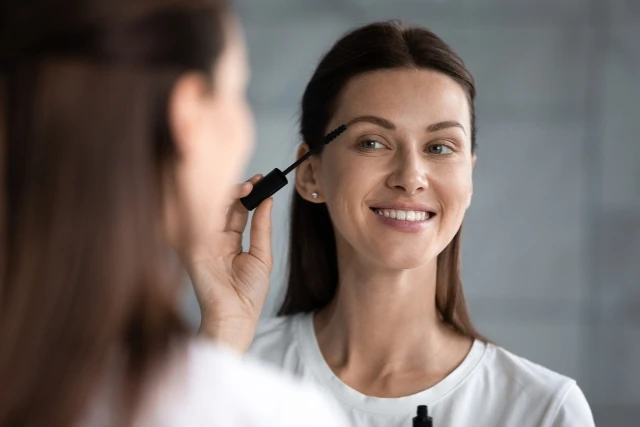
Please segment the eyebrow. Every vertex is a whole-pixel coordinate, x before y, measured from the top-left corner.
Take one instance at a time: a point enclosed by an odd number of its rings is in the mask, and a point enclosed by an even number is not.
[[[366,122],[375,124],[379,126],[390,130],[394,130],[396,129],[395,125],[391,122],[387,120],[380,117],[374,116],[360,116],[353,119],[347,123],[347,126],[350,126],[355,123],[362,122]]]
[[[353,119],[347,123],[347,126],[351,126],[355,123],[362,122],[366,122],[374,124],[389,130],[395,130],[396,126],[390,121],[386,119],[376,116],[369,115],[365,116],[360,116]],[[443,121],[429,125],[426,129],[429,132],[435,132],[449,128],[456,127],[460,128],[466,135],[464,127],[457,121]]]
[[[459,122],[455,121],[443,121],[428,126],[427,129],[428,132],[436,132],[445,129],[454,127],[458,127],[459,128],[466,134],[466,132],[464,128]]]

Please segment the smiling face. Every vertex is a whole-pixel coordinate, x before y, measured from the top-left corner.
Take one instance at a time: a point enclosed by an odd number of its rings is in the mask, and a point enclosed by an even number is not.
[[[327,146],[319,156],[313,156],[308,164],[300,169],[297,176],[297,187],[302,197],[314,203],[326,203],[335,231],[340,256],[355,255],[363,260],[395,269],[415,268],[435,259],[450,242],[460,227],[472,193],[472,170],[475,159],[471,151],[471,127],[469,102],[463,89],[455,80],[441,73],[424,69],[394,69],[371,72],[356,77],[349,82],[339,97],[336,112],[329,125],[329,131],[343,123],[348,124],[347,131]],[[318,192],[319,198],[311,198],[311,192]]]

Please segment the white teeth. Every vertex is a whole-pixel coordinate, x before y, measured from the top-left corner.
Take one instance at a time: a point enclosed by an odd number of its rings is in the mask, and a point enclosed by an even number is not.
[[[375,212],[379,215],[389,218],[394,219],[409,221],[424,221],[429,219],[429,213],[422,211],[406,211],[390,209],[375,209]]]

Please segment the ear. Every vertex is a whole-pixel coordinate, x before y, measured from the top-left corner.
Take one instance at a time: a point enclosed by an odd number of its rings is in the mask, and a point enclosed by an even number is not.
[[[317,178],[319,158],[315,155],[313,155],[301,164],[296,170],[296,174],[295,178],[296,182],[296,189],[302,198],[313,203],[323,203],[324,199],[321,187]],[[298,159],[305,155],[310,149],[308,144],[304,143],[299,146],[296,159]],[[313,199],[312,193],[318,193],[318,197]]]
[[[187,155],[193,151],[200,138],[203,123],[207,116],[210,120],[214,119],[213,115],[206,114],[206,109],[205,107],[210,96],[210,88],[203,75],[196,73],[189,73],[180,77],[174,85],[171,92],[168,104],[168,117],[170,129],[177,152],[181,156]]]

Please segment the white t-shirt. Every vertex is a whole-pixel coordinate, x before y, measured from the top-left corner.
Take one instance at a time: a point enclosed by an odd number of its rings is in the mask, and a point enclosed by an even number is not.
[[[302,314],[266,320],[259,325],[250,353],[278,366],[324,388],[340,405],[349,419],[351,427],[411,427],[418,405],[427,405],[435,427],[589,427],[595,425],[586,399],[575,381],[517,356],[499,347],[476,340],[464,361],[449,375],[431,388],[410,396],[399,398],[377,398],[364,395],[344,384],[332,371],[325,361],[318,346],[311,314]]]
[[[348,427],[345,418],[335,403],[315,387],[279,370],[249,358],[242,358],[236,353],[205,340],[193,339],[184,355],[163,368],[165,373],[148,385],[133,425],[139,427],[295,427],[303,426],[326,427]],[[111,417],[116,387],[109,386],[109,375],[106,375],[107,385],[101,388],[90,409],[79,427],[98,427],[114,425]]]

